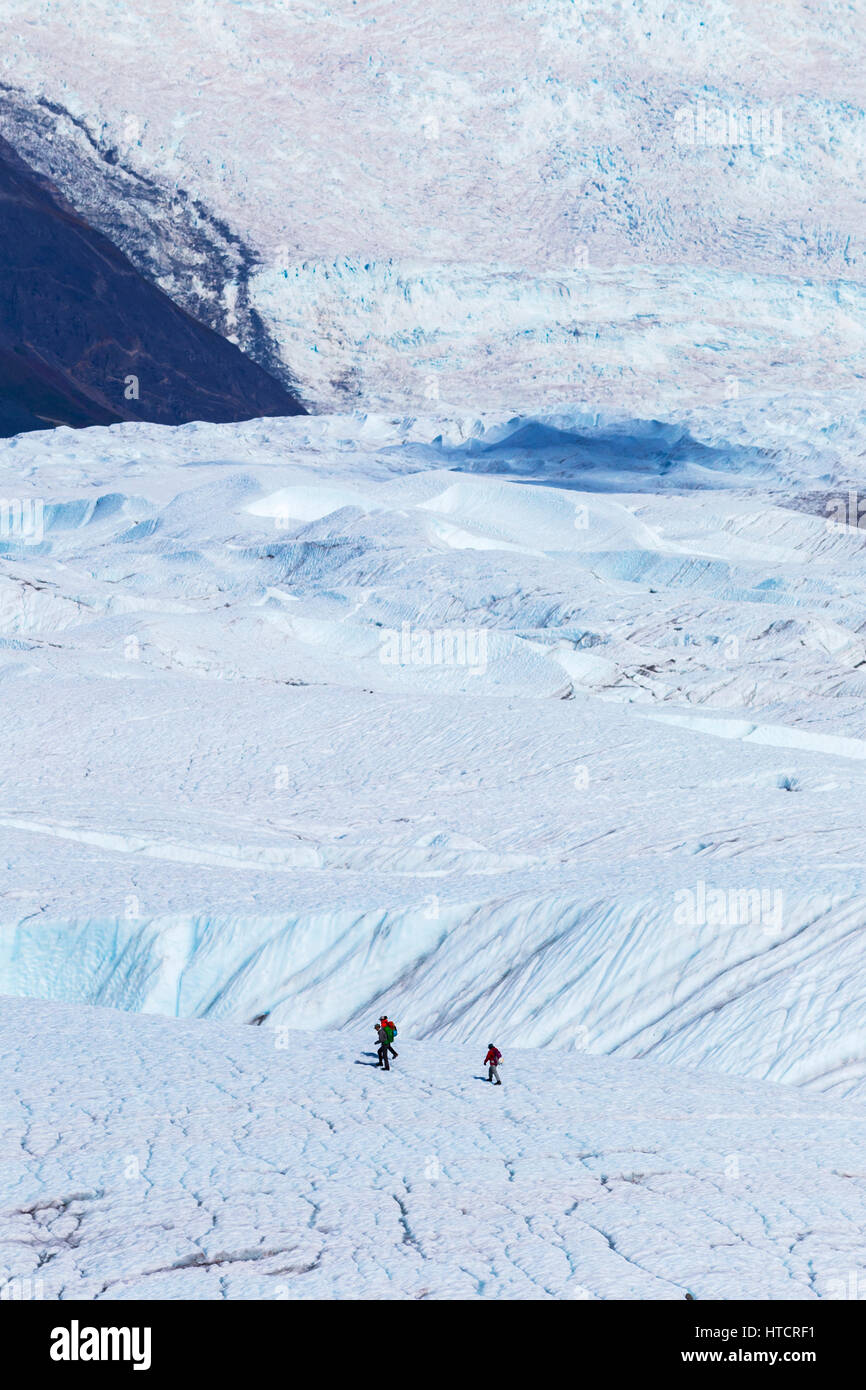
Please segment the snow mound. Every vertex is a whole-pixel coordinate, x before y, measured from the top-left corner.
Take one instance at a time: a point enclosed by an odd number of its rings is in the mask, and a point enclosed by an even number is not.
[[[33,526],[0,536],[0,667],[9,750],[0,779],[0,843],[6,868],[0,978],[3,992],[241,1023],[259,1014],[306,1029],[352,1027],[384,990],[421,1037],[458,1046],[490,1025],[504,1044],[644,1058],[855,1095],[866,1086],[862,801],[866,793],[863,532],[838,518],[849,505],[851,458],[866,447],[860,409],[841,396],[818,407],[802,398],[664,423],[584,417],[342,416],[165,429],[136,425],[25,436],[0,445],[0,491]],[[697,445],[713,450],[706,480],[665,490],[660,457]],[[660,491],[638,488],[643,449]]]

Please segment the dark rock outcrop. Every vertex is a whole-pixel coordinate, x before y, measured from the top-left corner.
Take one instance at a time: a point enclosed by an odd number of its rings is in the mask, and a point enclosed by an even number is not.
[[[8,143],[0,138],[0,436],[60,425],[80,426],[138,420],[174,425],[194,420],[221,422],[305,413],[298,398],[231,343],[190,316],[136,270],[129,260],[105,237],[84,220],[49,181],[29,168]]]

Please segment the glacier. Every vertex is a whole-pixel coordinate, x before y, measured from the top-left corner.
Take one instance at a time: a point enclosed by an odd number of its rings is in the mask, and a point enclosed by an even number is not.
[[[807,412],[801,399],[729,405],[662,424],[577,412],[525,418],[353,415],[169,428],[138,424],[25,435],[0,445],[0,491],[42,501],[42,534],[5,538],[0,571],[7,748],[0,822],[7,873],[0,992],[233,1022],[267,1015],[267,1027],[352,1028],[385,995],[410,1035],[459,1045],[492,1027],[503,1044],[639,1057],[853,1095],[864,1089],[862,933],[866,898],[860,843],[866,733],[863,711],[862,530],[837,519],[864,418],[844,394]]]
[[[640,415],[745,394],[857,389],[863,376],[863,67],[866,34],[857,5],[789,0],[781,23],[772,7],[717,0],[699,8],[652,0],[618,6],[557,0],[491,7],[479,0],[456,9],[409,0],[365,6],[191,0],[180,9],[168,0],[78,0],[73,15],[51,6],[34,26],[28,0],[5,0],[0,133],[176,302],[238,344],[318,411],[430,409],[429,401],[518,413],[585,400]]]
[[[866,788],[864,140],[862,7],[845,1],[671,6],[664,0],[466,4],[79,0],[73,8],[5,0],[0,139],[102,245],[231,358],[306,414],[231,422],[37,429],[0,441],[0,903],[0,1048],[4,1061],[0,1202],[0,1296],[62,1299],[862,1299],[862,1102],[866,1094],[866,880],[862,810]],[[385,1010],[399,1022],[399,1062],[372,1079],[370,1023]],[[504,1089],[481,1086],[481,1038],[505,1051]],[[203,393],[226,394],[220,367],[204,371]]]
[[[367,1029],[356,1037],[134,1016],[86,1006],[4,999],[0,1017],[5,1135],[16,1139],[14,1152],[3,1151],[0,1259],[7,1274],[3,1297],[73,1300],[334,1299],[683,1300],[838,1300],[863,1297],[863,1116],[849,1105],[784,1087],[658,1065],[548,1051],[507,1051],[501,1089],[484,1085],[481,1047],[401,1042],[399,1065],[373,1078]]]

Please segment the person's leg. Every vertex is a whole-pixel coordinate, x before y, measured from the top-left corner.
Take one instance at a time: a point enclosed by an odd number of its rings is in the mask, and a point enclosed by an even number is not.
[[[392,1044],[389,1044],[389,1050],[391,1054],[395,1059],[399,1056],[394,1049]]]
[[[387,1047],[382,1045],[379,1049],[379,1054],[380,1062],[386,1070],[390,1069],[387,1052]]]
[[[494,1084],[500,1085],[502,1084],[499,1075],[497,1067],[494,1064],[491,1068],[492,1077],[495,1078]]]

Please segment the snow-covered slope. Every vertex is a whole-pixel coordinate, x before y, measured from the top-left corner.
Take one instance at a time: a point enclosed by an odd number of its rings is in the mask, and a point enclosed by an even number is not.
[[[0,990],[144,1010],[314,1028],[351,1026],[385,990],[398,1018],[413,1035],[461,1043],[494,1026],[503,1044],[608,1051],[849,1092],[866,1076],[862,811],[866,788],[862,531],[837,521],[863,445],[863,419],[844,396],[704,412],[664,426],[576,415],[540,420],[336,417],[176,429],[140,426],[26,436],[0,446],[0,489],[41,534],[8,534],[0,564],[4,757],[0,795],[4,880]]]
[[[331,409],[360,398],[368,408],[417,409],[430,399],[516,411],[578,399],[652,412],[665,402],[720,401],[730,394],[855,386],[863,377],[863,69],[866,34],[858,4],[721,0],[700,4],[472,0],[459,6],[419,0],[307,0],[303,4],[92,0],[43,8],[34,24],[30,0],[5,0],[0,131],[175,299],[238,342],[266,367],[291,369],[313,406]]]
[[[109,1010],[0,1000],[3,1136],[0,1264],[16,1293],[55,1299],[365,1298],[664,1299],[851,1297],[866,1277],[861,1237],[866,1214],[863,1115],[848,1102],[829,1103],[788,1089],[666,1067],[554,1052],[508,1052],[501,1089],[484,1084],[484,1032],[459,1049],[399,1038],[399,1058],[388,1075],[377,1070],[360,1025],[355,1038],[129,1017]]]
[[[863,1278],[862,1098],[866,1095],[866,875],[862,825],[866,783],[864,143],[862,15],[844,0],[586,3],[386,0],[85,0],[66,6],[4,3],[0,135],[147,278],[324,415],[241,424],[63,429],[0,441],[0,1038],[7,1145],[0,1174],[0,1264],[12,1280],[41,1279],[47,1297],[837,1297]],[[383,1006],[400,1022],[398,1067],[374,1079],[364,1041]],[[482,1038],[507,1050],[504,1090],[480,1085]],[[102,391],[103,352],[86,361]],[[141,351],[166,355],[145,330]]]

